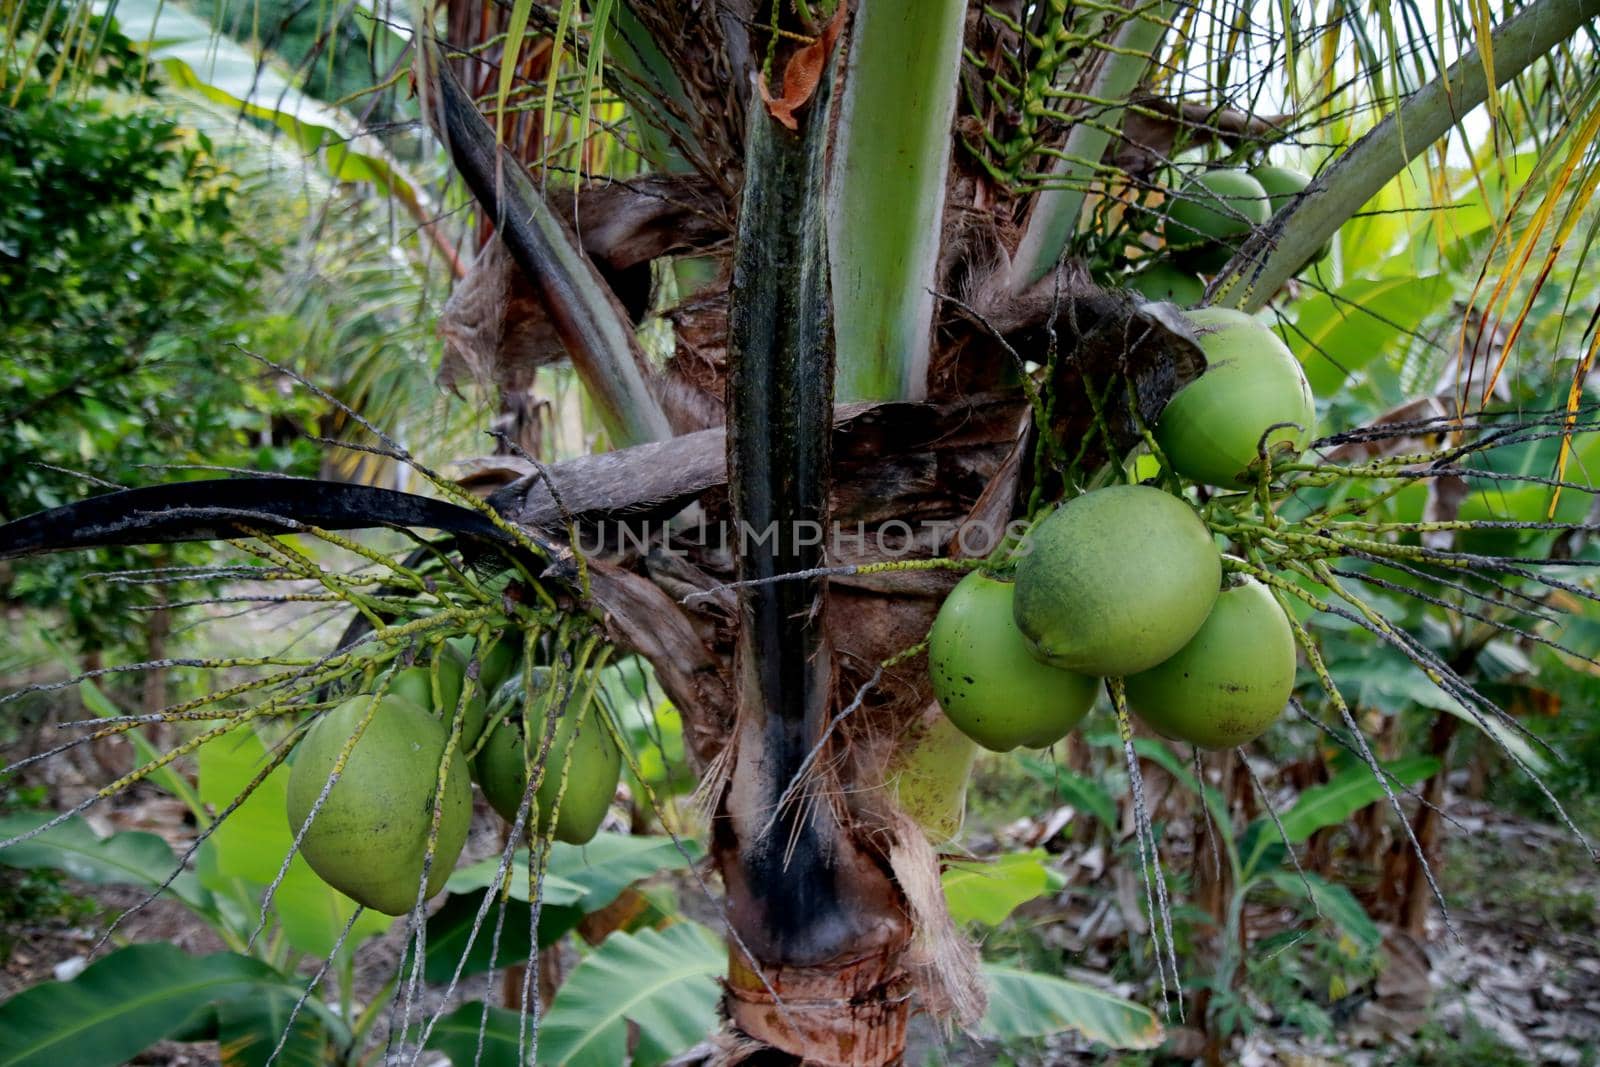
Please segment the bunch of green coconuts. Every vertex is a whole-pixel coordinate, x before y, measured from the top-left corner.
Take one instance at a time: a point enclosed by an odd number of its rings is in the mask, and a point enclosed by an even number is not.
[[[1215,273],[1225,265],[1255,228],[1264,224],[1310,184],[1309,175],[1284,166],[1262,165],[1249,170],[1224,168],[1203,171],[1190,176],[1167,200],[1162,226],[1165,255],[1149,258],[1147,264],[1126,279],[1126,284],[1150,298],[1190,306],[1200,303],[1205,287],[1199,275]],[[1323,259],[1331,250],[1331,241],[1320,249],[1312,262]]]
[[[929,637],[928,661],[934,695],[956,731],[994,752],[1051,745],[1066,736],[1092,708],[1104,677],[1122,678],[1129,709],[1162,735],[1208,749],[1228,749],[1256,738],[1278,718],[1292,693],[1297,651],[1289,622],[1270,590],[1249,576],[1224,577],[1223,556],[1211,532],[1187,499],[1152,486],[1123,484],[1092,490],[1069,500],[1036,522],[1017,549],[1010,578],[978,569],[963,578],[942,606]],[[1308,446],[1315,418],[1313,397],[1296,358],[1273,331],[1242,312],[1209,308],[1187,312],[1208,362],[1207,372],[1173,396],[1154,428],[1154,439],[1176,472],[1195,482],[1238,491],[1257,483],[1260,446],[1273,456]],[[906,767],[911,776],[900,788],[902,807],[935,813],[929,835],[949,837],[959,826],[959,811],[935,805],[931,787],[918,797],[916,767]]]
[[[322,715],[296,747],[287,790],[288,819],[297,833],[323,798],[299,845],[303,857],[322,880],[363,905],[390,915],[405,914],[417,904],[427,863],[426,898],[443,888],[467,838],[472,812],[471,782],[476,782],[493,809],[513,823],[545,742],[545,710],[555,700],[560,714],[543,761],[545,769],[526,821],[530,832],[575,844],[590,841],[602,823],[620,778],[621,754],[604,720],[592,672],[553,686],[547,667],[534,667],[532,704],[522,672],[522,643],[513,634],[491,642],[479,658],[478,683],[463,702],[461,696],[475,648],[470,637],[445,641],[430,663],[397,668],[377,678],[368,689]],[[459,735],[440,789],[442,761],[459,713]],[[340,777],[327,786],[336,766]]]
[[[1103,677],[1121,677],[1130,708],[1158,732],[1205,748],[1230,748],[1257,737],[1279,716],[1291,693],[1296,659],[1292,631],[1270,592],[1250,577],[1224,582],[1220,549],[1186,500],[1149,486],[1122,485],[1090,491],[1065,503],[1034,526],[1011,579],[977,570],[948,596],[930,633],[928,657],[934,692],[947,718],[924,724],[891,770],[900,803],[939,841],[959,832],[974,742],[994,751],[1047,746],[1063,738],[1092,708]],[[424,897],[441,890],[468,836],[474,780],[500,816],[513,822],[544,739],[542,714],[525,715],[520,642],[508,637],[481,650],[479,684],[464,703],[460,699],[474,642],[459,637],[445,644],[432,663],[398,668],[318,719],[296,749],[288,790],[288,818],[297,831],[323,798],[299,848],[321,879],[359,902],[387,914],[403,914],[416,905],[431,836],[434,844]],[[1189,312],[1209,364],[1205,374],[1174,397],[1155,427],[1155,439],[1177,472],[1196,482],[1232,489],[1253,483],[1258,446],[1299,452],[1311,438],[1315,405],[1297,361],[1274,333],[1243,313],[1213,308]],[[1238,242],[1308,184],[1308,177],[1284,167],[1210,171],[1192,177],[1171,201],[1164,228],[1168,257],[1147,264],[1131,281],[1146,296],[1192,306],[1204,293],[1197,273],[1219,270]],[[530,831],[580,845],[596,834],[619,782],[621,760],[588,674],[571,687],[551,741],[529,820]],[[460,704],[460,735],[440,794],[440,767]],[[537,667],[531,690],[550,697],[550,676]]]

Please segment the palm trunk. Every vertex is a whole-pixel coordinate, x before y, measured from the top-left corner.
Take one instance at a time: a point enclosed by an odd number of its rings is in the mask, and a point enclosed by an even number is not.
[[[727,1009],[731,1024],[741,1032],[810,1063],[875,1065],[898,1060],[904,1043],[907,979],[898,961],[909,935],[893,885],[877,861],[853,840],[849,815],[813,750],[826,747],[836,688],[824,579],[769,581],[779,575],[810,570],[823,562],[822,532],[827,523],[832,422],[833,338],[822,198],[832,81],[825,75],[795,134],[788,133],[763,107],[749,111],[745,184],[731,295],[727,400],[729,489],[738,546],[737,578],[766,583],[740,588],[734,669],[737,717],[713,840],[727,892],[731,940]]]

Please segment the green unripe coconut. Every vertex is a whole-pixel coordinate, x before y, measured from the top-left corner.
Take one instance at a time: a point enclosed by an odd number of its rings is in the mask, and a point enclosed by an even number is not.
[[[1194,636],[1213,606],[1221,586],[1221,555],[1208,529],[1193,508],[1180,498],[1147,486],[1118,485],[1095,490],[1073,499],[1036,524],[1026,537],[1028,553],[1020,559],[1016,572],[1015,621],[1034,656],[1046,663],[1090,675],[1123,676],[1145,670],[1168,658]]]
[[[405,700],[424,710],[431,710],[433,706],[432,694],[431,671],[427,666],[415,666],[400,670],[393,675],[385,692],[386,697]],[[381,681],[373,687],[374,691],[382,684]]]
[[[522,657],[522,643],[520,634],[514,631],[507,631],[492,639],[487,651],[483,652],[480,664],[480,680],[483,691],[490,699],[521,665]]]
[[[908,726],[889,765],[886,778],[894,790],[897,806],[922,827],[932,845],[944,845],[958,836],[964,823],[966,792],[978,746],[936,708]]]
[[[1262,185],[1268,196],[1271,213],[1275,215],[1308,186],[1312,180],[1310,176],[1292,168],[1270,165],[1264,165],[1248,172]],[[1332,251],[1332,241],[1331,237],[1312,258],[1312,262],[1321,261]]]
[[[594,838],[608,810],[620,779],[621,754],[601,717],[605,712],[593,695],[593,681],[578,684],[560,718],[547,755],[543,776],[535,793],[537,820],[530,810],[529,827],[536,823],[539,833],[572,844],[583,844]],[[514,821],[528,782],[528,768],[536,763],[545,733],[543,707],[536,708],[532,733],[519,712],[501,722],[486,739],[474,762],[478,782],[491,806],[508,822]],[[562,767],[566,766],[566,790],[561,793]],[[559,810],[551,817],[559,793]]]
[[[435,704],[433,683],[434,665],[418,665],[398,671],[389,685],[386,695],[406,699],[421,708],[436,713],[448,729],[452,724],[464,685],[466,661],[448,643],[437,662],[440,701]],[[476,743],[487,719],[486,701],[481,683],[467,700],[463,715],[461,745],[465,749]]]
[[[1127,278],[1127,285],[1150,299],[1170,302],[1188,308],[1198,303],[1204,298],[1205,283],[1195,274],[1181,269],[1165,261],[1155,261]]]
[[[389,915],[402,915],[414,906],[422,873],[447,732],[438,720],[408,700],[384,697],[379,704],[301,842],[300,853],[323,881],[364,905]],[[296,748],[287,788],[287,816],[295,833],[304,824],[344,748],[366,714],[374,698],[364,694],[337,706],[314,724]],[[425,895],[429,897],[442,889],[467,838],[472,806],[466,763],[457,752],[452,754],[442,799],[441,817]]]
[[[1098,689],[1096,680],[1040,662],[1032,656],[1013,619],[1014,586],[975,571],[963,578],[943,603],[929,635],[928,661],[934,694],[946,715],[956,727],[983,747],[1002,752],[1019,746],[1044,747],[1061,739],[1089,712]]]
[[[1258,445],[1269,429],[1266,446],[1275,453],[1303,451],[1311,438],[1315,420],[1315,402],[1299,362],[1275,332],[1243,312],[1220,308],[1207,308],[1185,313],[1199,331],[1199,343],[1209,365],[1203,375],[1178,392],[1161,413],[1154,433],[1157,441],[1177,472],[1196,481],[1228,488],[1251,482],[1250,467],[1256,462]]]
[[[1273,165],[1264,165],[1253,169],[1249,173],[1262,187],[1267,194],[1271,213],[1275,214],[1281,210],[1310,184],[1311,176],[1292,168]]]
[[[491,807],[508,822],[514,822],[526,784],[525,735],[521,718],[503,720],[491,730],[473,761],[473,774]]]
[[[1242,170],[1221,169],[1202,172],[1191,178],[1170,198],[1163,233],[1167,245],[1182,265],[1204,273],[1216,272],[1227,262],[1256,226],[1262,225],[1270,218],[1271,208],[1267,192],[1257,180]]]
[[[1221,593],[1210,615],[1192,640],[1164,663],[1124,680],[1129,707],[1152,727],[1167,736],[1209,749],[1227,749],[1249,742],[1264,732],[1282,713],[1292,693],[1296,666],[1295,644],[1291,627],[1271,592],[1259,582],[1247,577]]]

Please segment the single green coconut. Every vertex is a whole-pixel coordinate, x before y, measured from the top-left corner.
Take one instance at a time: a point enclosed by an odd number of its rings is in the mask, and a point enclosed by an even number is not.
[[[1031,655],[1013,619],[1014,585],[975,571],[961,580],[942,605],[929,636],[928,660],[934,695],[953,724],[980,745],[995,751],[1008,751],[1018,746],[1043,747],[1060,740],[1089,712],[1098,689],[1096,680],[1039,661]]]
[[[886,778],[894,790],[897,805],[923,829],[931,843],[937,847],[955,839],[963,827],[967,789],[978,746],[936,708],[929,713],[912,723],[901,737],[898,748],[890,762]]]
[[[1206,526],[1188,502],[1148,486],[1118,485],[1095,490],[1070,500],[1034,526],[1024,540],[1025,552],[1017,567],[1014,618],[1033,655],[1044,663],[1089,675],[1124,676],[1146,670],[1172,655],[1195,634],[1212,608],[1221,586],[1221,555]]]
[[[1168,249],[1173,252],[1181,265],[1202,273],[1213,273],[1225,265],[1252,231],[1270,218],[1271,208],[1267,192],[1258,181],[1242,170],[1219,169],[1202,172],[1189,179],[1169,200],[1163,232]]]
[[[464,685],[466,662],[458,650],[448,643],[434,664],[418,665],[398,671],[389,684],[386,695],[406,699],[424,709],[436,713],[449,727],[456,712]],[[488,718],[483,686],[475,686],[463,709],[462,746],[465,750],[475,744]],[[440,701],[434,701],[434,673],[437,669]]]
[[[508,822],[514,822],[526,784],[525,747],[524,727],[520,717],[504,719],[491,729],[473,761],[473,774],[491,807]]]
[[[1204,296],[1205,286],[1203,280],[1194,273],[1185,271],[1164,260],[1156,260],[1126,279],[1127,286],[1139,292],[1150,299],[1170,302],[1182,307],[1189,307],[1200,303]]]
[[[1296,169],[1273,165],[1263,165],[1249,171],[1250,176],[1260,184],[1267,194],[1271,213],[1276,214],[1311,183],[1310,176]]]
[[[1226,749],[1244,744],[1263,734],[1282,713],[1292,693],[1296,666],[1295,642],[1290,625],[1271,592],[1255,579],[1245,577],[1222,591],[1213,610],[1194,638],[1173,656],[1152,669],[1125,679],[1128,706],[1160,734],[1209,749]]]
[[[1161,413],[1155,431],[1156,440],[1177,472],[1196,481],[1223,487],[1252,483],[1251,468],[1262,440],[1274,454],[1294,454],[1304,449],[1311,439],[1315,422],[1315,402],[1299,362],[1275,332],[1243,312],[1221,308],[1207,308],[1185,313],[1199,333],[1199,343],[1209,365],[1203,375],[1178,392]]]
[[[594,695],[593,680],[577,684],[559,721],[547,755],[543,776],[534,797],[537,813],[530,811],[528,821],[541,835],[552,834],[557,840],[582,845],[594,837],[604,820],[620,780],[621,754],[603,720],[604,709]],[[514,822],[528,782],[528,768],[536,764],[546,728],[544,701],[536,699],[531,733],[522,713],[522,699],[518,697],[512,713],[492,730],[474,761],[477,780],[491,806],[508,822]],[[565,793],[560,792],[564,765],[566,777]],[[536,693],[542,692],[546,681],[536,682]],[[552,818],[559,793],[559,809]],[[541,679],[548,677],[541,667]]]
[[[300,853],[323,881],[360,903],[391,916],[407,913],[415,904],[422,875],[447,731],[436,718],[406,699],[382,698],[301,841]],[[296,747],[287,788],[287,812],[291,827],[298,833],[325,786],[347,741],[353,736],[375,698],[363,694],[335,707],[315,723]],[[425,897],[442,890],[467,837],[472,807],[467,767],[458,750],[449,760],[434,854],[429,869]]]
[[[431,674],[431,670],[423,665],[401,669],[393,674],[384,693],[386,697],[405,700],[424,710],[431,710],[433,706]],[[382,680],[373,686],[373,692],[382,686]]]
[[[1296,169],[1272,165],[1264,165],[1251,170],[1249,174],[1260,183],[1268,195],[1271,213],[1275,215],[1308,186],[1312,180],[1310,176]],[[1320,261],[1330,254],[1332,247],[1331,236],[1312,258],[1311,262]]]

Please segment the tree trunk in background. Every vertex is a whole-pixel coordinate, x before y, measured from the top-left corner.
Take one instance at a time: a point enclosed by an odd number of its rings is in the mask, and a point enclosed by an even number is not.
[[[1436,716],[1430,734],[1429,752],[1441,761],[1441,770],[1424,783],[1421,794],[1425,803],[1420,805],[1413,819],[1413,833],[1429,866],[1438,872],[1442,855],[1440,832],[1440,809],[1444,800],[1450,766],[1448,759],[1449,748],[1461,721],[1456,715],[1441,713]],[[1400,871],[1398,878],[1399,896],[1394,920],[1404,931],[1421,940],[1425,936],[1427,919],[1433,900],[1422,863],[1415,850],[1405,849],[1399,853]]]

